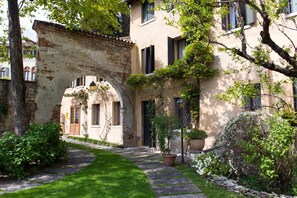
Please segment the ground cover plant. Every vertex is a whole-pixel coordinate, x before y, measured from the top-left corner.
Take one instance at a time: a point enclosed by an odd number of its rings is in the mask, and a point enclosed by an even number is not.
[[[0,175],[5,175],[19,179],[23,178],[28,175],[33,171],[41,167],[49,166],[58,160],[62,160],[67,158],[67,151],[66,144],[62,141],[61,134],[61,128],[59,124],[55,123],[50,123],[48,124],[31,124],[28,131],[22,136],[17,136],[15,133],[9,132],[4,133],[0,140]]]
[[[91,165],[80,171],[71,175],[66,176],[63,178],[54,182],[50,183],[34,188],[0,196],[2,198],[11,198],[20,197],[24,198],[28,197],[32,198],[57,197],[61,198],[78,197],[98,197],[102,198],[106,197],[111,198],[117,197],[121,198],[126,197],[145,198],[156,197],[145,174],[135,165],[126,159],[116,154],[106,151],[89,148],[80,145],[70,144],[70,146],[80,149],[84,149],[94,154],[96,158],[94,162]]]

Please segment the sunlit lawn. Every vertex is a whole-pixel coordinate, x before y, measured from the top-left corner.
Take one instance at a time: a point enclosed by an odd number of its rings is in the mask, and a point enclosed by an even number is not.
[[[116,154],[105,151],[93,149],[71,144],[72,147],[88,150],[90,152],[94,153],[96,160],[89,166],[81,171],[65,177],[59,180],[31,189],[2,195],[1,198],[10,197],[26,197],[31,198],[35,197],[46,198],[44,197],[67,198],[85,197],[96,198],[94,197],[102,198],[106,197],[111,198],[115,197],[126,198],[134,197],[137,198],[146,197],[144,198],[156,197],[147,178],[143,172],[137,168],[137,166],[133,164],[126,159]]]
[[[201,189],[204,194],[209,198],[241,198],[246,197],[235,193],[227,191],[227,190],[221,187],[215,185],[205,179],[201,177],[196,173],[194,169],[186,165],[180,165],[176,167],[179,170],[189,179],[200,189]]]

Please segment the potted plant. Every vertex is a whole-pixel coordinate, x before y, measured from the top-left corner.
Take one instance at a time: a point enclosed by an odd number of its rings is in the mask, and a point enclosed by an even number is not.
[[[206,132],[203,130],[194,128],[189,132],[186,135],[190,145],[190,148],[196,150],[202,150],[205,145],[205,140],[208,136]]]
[[[157,140],[158,145],[161,152],[162,152],[162,156],[165,166],[174,166],[175,160],[177,155],[171,153],[170,146],[171,142],[176,135],[176,132],[173,130],[177,128],[177,123],[175,117],[170,116],[166,115],[158,115],[153,118],[152,121],[156,130]]]

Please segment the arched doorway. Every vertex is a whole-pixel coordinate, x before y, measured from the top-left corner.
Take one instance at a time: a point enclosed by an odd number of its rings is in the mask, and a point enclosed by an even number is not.
[[[132,43],[115,38],[79,31],[73,31],[65,29],[63,26],[47,22],[35,21],[33,28],[37,33],[38,38],[37,47],[37,70],[36,74],[37,88],[36,100],[37,108],[35,115],[35,122],[42,123],[60,120],[60,104],[65,90],[72,81],[83,76],[99,76],[107,80],[113,86],[120,97],[120,101],[123,118],[123,146],[136,146],[134,126],[134,93],[125,83],[131,72],[131,51]]]
[[[100,77],[96,76],[84,76],[74,80],[65,91],[61,104],[61,113],[60,120],[63,130],[63,134],[73,136],[80,136],[118,144],[123,144],[123,129],[121,105],[121,96],[118,95],[114,87],[107,81]]]

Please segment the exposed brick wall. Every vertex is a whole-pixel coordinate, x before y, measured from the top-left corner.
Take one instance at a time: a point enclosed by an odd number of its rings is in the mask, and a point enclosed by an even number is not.
[[[11,81],[9,80],[0,79],[0,134],[5,131],[12,131],[14,130],[13,123],[13,117],[12,102],[11,85]],[[36,82],[25,82],[26,86],[26,90],[27,106],[28,117],[29,117],[31,121],[34,117],[34,113],[36,109],[35,97],[36,91]]]

